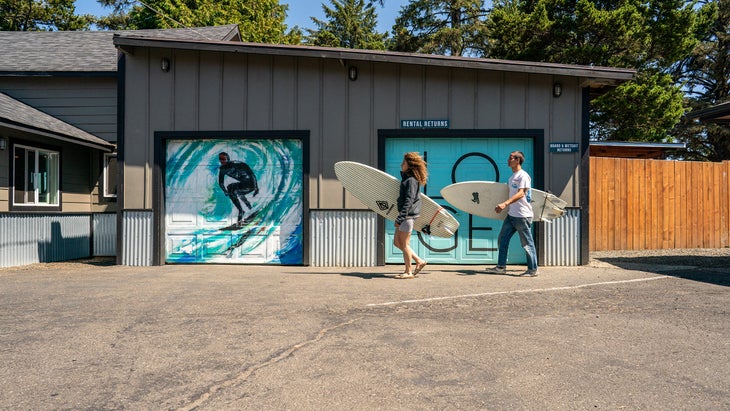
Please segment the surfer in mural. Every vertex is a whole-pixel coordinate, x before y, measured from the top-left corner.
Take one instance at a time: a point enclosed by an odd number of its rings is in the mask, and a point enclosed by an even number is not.
[[[487,270],[488,273],[505,274],[508,250],[510,240],[514,234],[518,233],[522,246],[525,251],[527,260],[527,270],[519,276],[534,277],[538,274],[537,255],[531,228],[533,217],[533,210],[530,203],[531,183],[531,176],[521,167],[525,159],[523,152],[515,151],[509,154],[508,164],[514,173],[508,178],[509,192],[509,198],[495,206],[495,212],[500,213],[507,209],[507,214],[498,237],[498,262],[496,267]]]
[[[410,239],[415,220],[420,214],[421,207],[420,192],[420,186],[426,183],[428,174],[425,161],[415,152],[405,153],[401,166],[401,175],[402,179],[397,204],[399,214],[395,221],[395,228],[394,245],[403,252],[405,271],[394,278],[407,279],[413,278],[426,266],[427,262],[418,256],[410,247]],[[412,261],[416,262],[415,269],[412,269]]]
[[[246,222],[243,217],[245,213],[240,200],[241,200],[250,211],[252,207],[246,195],[250,193],[254,196],[258,195],[259,191],[257,180],[255,175],[250,167],[246,163],[238,161],[232,161],[228,153],[222,151],[218,156],[220,164],[218,180],[218,184],[222,190],[231,200],[238,211],[237,221],[236,225],[241,226]],[[226,186],[226,176],[236,181],[227,185]],[[246,218],[251,219],[253,214]]]

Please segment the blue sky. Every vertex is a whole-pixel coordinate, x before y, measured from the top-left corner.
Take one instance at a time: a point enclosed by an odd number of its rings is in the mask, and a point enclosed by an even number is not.
[[[330,5],[330,0],[280,0],[279,4],[289,4],[288,16],[286,22],[289,27],[297,25],[304,29],[315,28],[309,17],[315,17],[321,19],[325,18],[321,7],[323,3]],[[408,0],[385,0],[383,8],[376,6],[376,10],[378,15],[378,32],[390,32],[392,26],[402,6],[408,3]],[[96,0],[75,0],[76,14],[83,14],[104,15],[109,13],[110,9],[103,9]]]

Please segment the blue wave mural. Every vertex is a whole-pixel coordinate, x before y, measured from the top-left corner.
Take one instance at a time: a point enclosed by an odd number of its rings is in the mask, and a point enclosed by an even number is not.
[[[302,226],[303,222],[303,164],[301,139],[268,139],[214,140],[168,140],[165,169],[166,241],[166,261],[172,263],[250,263],[301,264],[303,260]]]

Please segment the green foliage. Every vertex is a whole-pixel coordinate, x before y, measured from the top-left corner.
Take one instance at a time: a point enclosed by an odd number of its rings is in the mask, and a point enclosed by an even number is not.
[[[0,0],[0,30],[5,31],[50,31],[73,30],[88,30],[95,17],[88,15],[75,15],[74,0]]]
[[[675,86],[672,77],[666,74],[645,71],[640,73],[635,81],[624,83],[608,93],[601,96],[594,100],[595,109],[591,114],[591,119],[594,123],[593,134],[595,139],[599,139],[603,136],[610,135],[612,140],[625,141],[637,141],[666,142],[670,139],[668,132],[680,119],[684,113],[683,100],[683,94],[679,88]]]
[[[704,22],[699,32],[701,41],[689,55],[677,65],[676,72],[678,78],[683,82],[688,96],[687,102],[691,110],[706,108],[730,100],[730,0],[717,0],[705,4],[699,11],[700,20]],[[698,123],[687,117],[673,132],[678,140],[686,143],[687,151],[683,156],[690,160],[713,161],[730,160],[730,124],[716,124]]]
[[[630,68],[666,68],[690,51],[697,42],[695,35],[696,19],[691,4],[686,4],[681,0],[626,0],[618,2],[609,2],[586,0],[497,0],[487,24],[489,32],[489,52],[491,57],[524,60]]]
[[[496,58],[638,69],[639,74],[635,81],[624,84],[592,102],[592,138],[597,139],[632,141],[667,141],[670,131],[682,116],[682,93],[670,76],[659,74],[669,72],[676,63],[693,49],[698,41],[697,35],[702,22],[691,3],[681,0],[632,0],[612,1],[590,0],[497,0],[487,24],[489,33],[489,56]]]
[[[285,44],[298,43],[301,39],[301,31],[297,28],[286,34],[287,27],[284,23],[288,6],[279,4],[279,0],[145,0],[147,7],[131,0],[100,0],[100,3],[115,9],[110,15],[100,20],[99,24],[105,28],[124,29],[150,29],[215,26],[238,23],[243,41],[263,43]]]
[[[313,30],[307,30],[306,43],[312,45],[321,46],[379,50],[385,49],[385,41],[388,33],[380,33],[376,32],[377,20],[377,15],[372,1],[356,0],[330,0],[331,7],[321,4],[327,20],[312,18],[317,28]]]
[[[682,156],[685,160],[704,161],[717,161],[730,160],[730,125],[726,124],[698,123],[686,117],[677,127],[673,132],[678,140],[686,144],[686,149]]]
[[[393,38],[389,49],[396,51],[462,56],[466,55],[485,56],[486,30],[485,20],[487,12],[484,8],[484,0],[412,0],[403,8],[393,27]]]
[[[701,40],[679,65],[676,71],[678,78],[685,83],[689,96],[701,102],[712,103],[718,103],[730,97],[730,0],[720,0],[706,4],[699,12],[705,22],[700,36]]]

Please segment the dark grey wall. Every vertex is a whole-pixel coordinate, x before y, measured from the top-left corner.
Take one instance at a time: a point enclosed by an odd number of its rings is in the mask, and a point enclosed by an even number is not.
[[[136,48],[134,53],[126,55],[125,98],[124,209],[152,209],[152,175],[154,131],[246,130],[310,130],[310,160],[309,203],[311,209],[335,209],[359,207],[359,203],[344,192],[334,174],[333,163],[344,159],[377,165],[377,129],[397,129],[401,119],[450,119],[450,129],[544,129],[545,147],[535,154],[545,156],[544,178],[545,188],[561,196],[572,205],[579,205],[579,154],[549,154],[549,142],[580,142],[581,118],[580,78],[558,77],[546,74],[361,61],[349,62],[333,59],[187,50]],[[358,66],[357,81],[348,81],[347,70],[349,64]],[[563,95],[558,98],[552,97],[552,84],[557,81],[563,85]],[[164,56],[173,62],[169,72],[160,71],[160,61]]]
[[[0,91],[24,103],[110,142],[116,142],[117,101],[116,77],[84,77],[80,76],[46,77],[37,76],[29,77],[10,77],[0,77]]]

